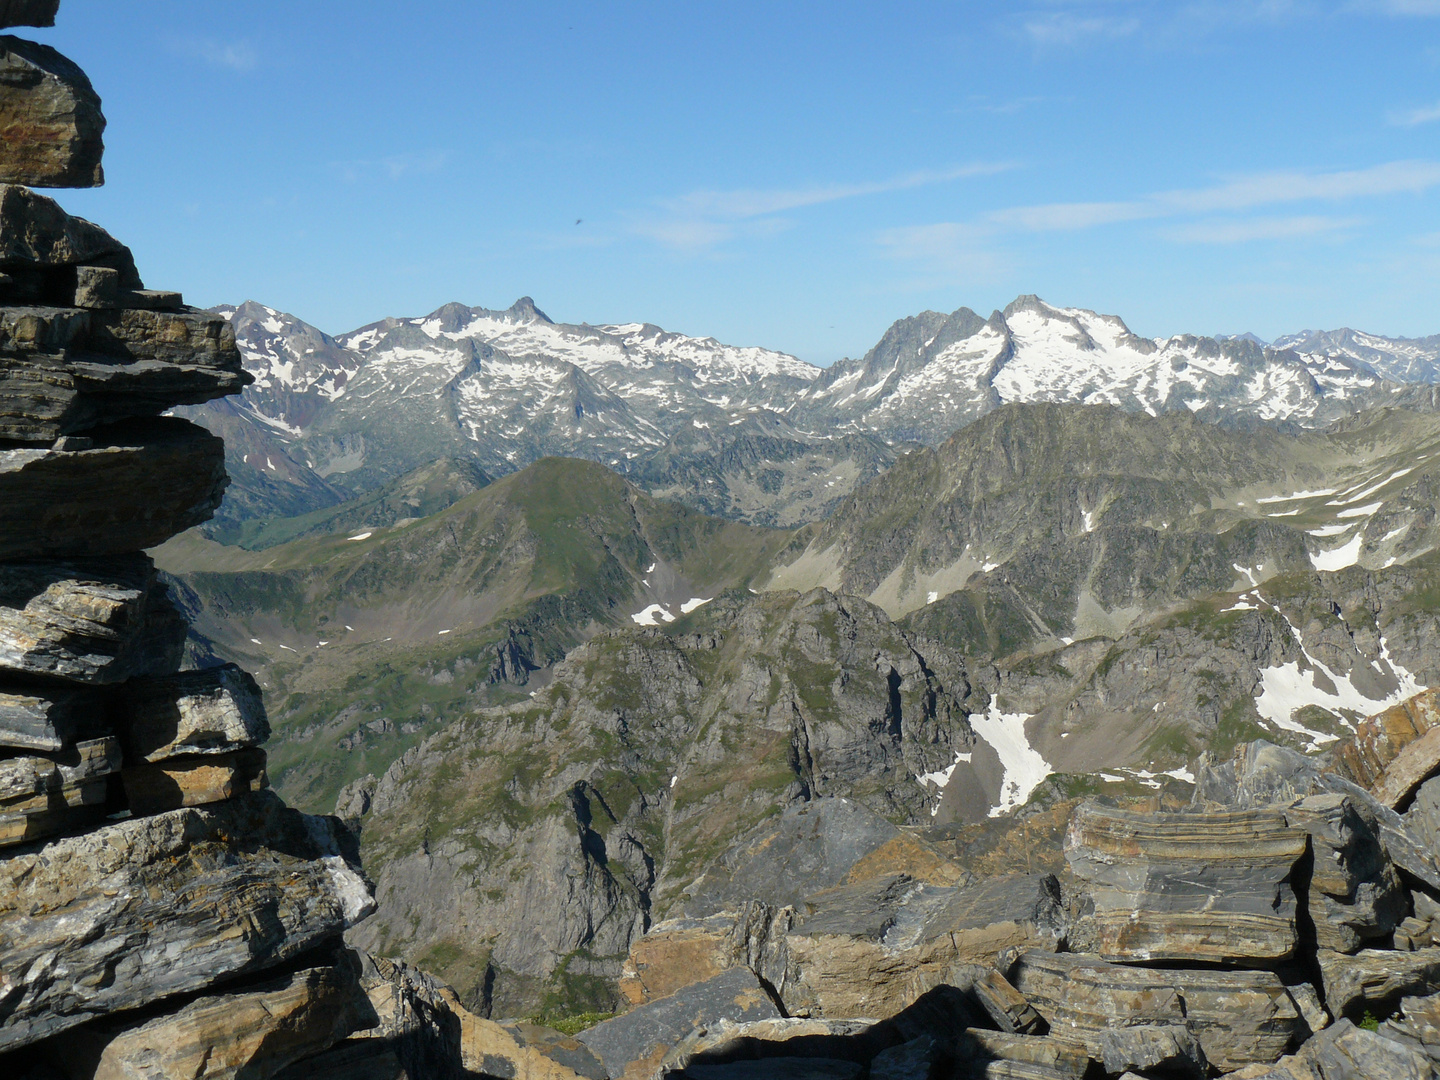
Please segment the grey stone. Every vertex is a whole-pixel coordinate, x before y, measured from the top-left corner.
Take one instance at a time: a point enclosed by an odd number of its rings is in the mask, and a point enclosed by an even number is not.
[[[1091,1060],[1088,1054],[1074,1045],[1057,1039],[993,1031],[977,1028],[966,1028],[955,1042],[954,1052],[959,1061],[972,1067],[967,1071],[974,1073],[976,1064],[987,1066],[1003,1062],[1046,1069],[1057,1075],[1071,1077],[1077,1080],[1086,1075]]]
[[[0,28],[18,26],[53,27],[60,0],[0,0]]]
[[[376,1019],[347,956],[331,966],[309,968],[222,993],[200,997],[173,1011],[138,1021],[103,1021],[85,1025],[55,1040],[57,1052],[73,1074],[101,1080],[170,1080],[175,1077],[229,1080],[244,1077],[266,1077],[329,1048],[355,1030],[372,1025]]]
[[[80,739],[96,737],[108,733],[112,727],[105,702],[96,692],[78,688],[38,684],[0,684],[0,747],[23,750],[58,751]]]
[[[6,35],[0,39],[0,145],[0,182],[46,187],[93,187],[103,184],[102,168],[104,119],[97,94],[79,67],[50,47]]]
[[[679,1075],[695,1080],[858,1080],[864,1072],[864,1066],[856,1062],[833,1059],[806,1057],[791,1058],[775,1057],[757,1061],[738,1061],[722,1064],[691,1064]]]
[[[1372,826],[1394,864],[1432,888],[1440,889],[1440,866],[1436,860],[1437,848],[1428,845],[1398,813],[1382,804],[1361,787],[1337,775],[1327,773],[1317,777],[1317,786],[1320,790],[1349,796],[1354,807]]]
[[[24,306],[0,308],[0,353],[15,355],[59,355],[129,363],[143,360],[240,370],[241,362],[231,326],[222,316],[194,309],[159,310],[136,307],[94,310],[70,307]]]
[[[92,824],[103,814],[111,793],[108,778],[119,771],[121,762],[120,741],[112,737],[77,744],[70,752],[46,757],[27,756],[0,760],[0,848],[15,846]]]
[[[926,932],[928,938],[948,937],[958,960],[992,965],[1002,952],[1017,949],[1022,951],[1034,948],[1053,950],[1061,948],[1071,927],[1059,884],[1053,875],[1010,874],[987,878],[965,888],[957,889],[928,922]]]
[[[1419,787],[1411,804],[1403,816],[1403,820],[1408,831],[1423,849],[1432,852],[1440,852],[1440,777],[1429,779]]]
[[[145,763],[125,768],[122,775],[126,799],[132,813],[142,815],[219,802],[268,787],[265,751],[258,747],[249,747],[217,755],[200,755],[168,758],[154,763]]]
[[[1276,1061],[1304,1023],[1280,979],[1268,971],[1236,971],[1204,968],[1174,969],[1123,966],[1087,956],[1032,951],[1020,957],[1008,975],[1012,983],[1050,1024],[1050,1036],[1082,1046],[1097,1060],[1101,1054],[1101,1036],[1119,1021],[1126,1026],[1189,1026],[1212,1065],[1223,1071]]]
[[[1306,851],[1305,834],[1289,827],[1280,809],[1174,814],[1139,813],[1085,804],[1073,814],[1065,841],[1065,855],[1076,878],[1085,884],[1093,900],[1094,941],[1101,957],[1120,960],[1249,961],[1286,958],[1294,953],[1297,940],[1295,896],[1290,881],[1292,868]]]
[[[111,823],[90,833],[37,846],[0,861],[0,998],[6,1005],[0,1024],[0,1051],[20,1047],[95,1018],[210,985],[225,978],[272,967],[336,937],[374,909],[369,886],[341,853],[354,848],[334,819],[307,818],[268,795],[252,795],[218,805]]]
[[[1208,1075],[1208,1063],[1203,1050],[1191,1032],[1183,1025],[1165,1026],[1117,1027],[1102,1033],[1099,1040],[1102,1061],[1106,1072],[1115,1075],[1133,1071],[1149,1076],[1184,1077],[1200,1080]]]
[[[869,1080],[930,1080],[936,1073],[943,1054],[941,1046],[933,1036],[926,1034],[894,1047],[888,1048],[875,1056],[869,1065]]]
[[[1371,788],[1372,793],[1383,805],[1398,811],[1403,810],[1417,789],[1440,768],[1440,727],[1435,727],[1405,745],[1386,767],[1382,775]]]
[[[76,266],[75,271],[75,289],[73,302],[75,307],[105,309],[121,307],[124,294],[119,270],[111,267],[93,266]]]
[[[55,200],[19,185],[0,184],[0,268],[12,278],[4,295],[7,304],[71,304],[77,288],[79,268],[114,270],[116,288],[124,292],[144,288],[130,250],[100,226],[67,213]]]
[[[1440,1064],[1440,994],[1426,997],[1408,997],[1403,999],[1397,1013],[1380,1025],[1379,1034],[1405,1044],[1425,1054],[1433,1062]]]
[[[1385,937],[1393,931],[1407,908],[1407,897],[1389,857],[1371,824],[1356,810],[1349,796],[1334,794],[1308,796],[1284,811],[1288,824],[1309,834],[1312,859],[1308,885],[1308,908],[1319,948],[1345,952],[1357,951],[1367,941]]]
[[[1326,1010],[1320,996],[1313,984],[1307,982],[1288,985],[1287,989],[1301,1014],[1311,1033],[1317,1033],[1330,1025],[1332,1018]]]
[[[7,511],[0,523],[0,559],[101,555],[149,548],[212,516],[227,483],[223,442],[194,424],[172,417],[126,422],[94,432],[94,448],[81,450],[27,449],[0,451],[0,503]]]
[[[1237,746],[1233,756],[1223,762],[1211,752],[1202,753],[1197,769],[1192,804],[1197,809],[1208,806],[1214,808],[1249,809],[1279,804],[1288,805],[1312,792],[1318,771],[1315,762],[1294,750],[1258,740]]]
[[[670,996],[641,1006],[580,1033],[577,1037],[600,1059],[611,1076],[617,1078],[631,1069],[658,1066],[668,1051],[694,1028],[724,1019],[740,1022],[777,1018],[780,1014],[754,974],[744,968],[733,968],[705,982],[691,985]]]
[[[155,762],[180,755],[219,754],[260,744],[270,737],[270,729],[261,692],[253,677],[232,663],[219,667],[180,673],[160,678],[132,680],[124,686],[124,737],[127,762]]]
[[[119,683],[136,676],[171,674],[179,667],[187,627],[156,576],[153,562],[144,555],[136,554],[103,560],[78,560],[0,564],[0,671],[93,684]]]
[[[1336,1024],[1315,1036],[1299,1050],[1289,1068],[1295,1076],[1307,1072],[1318,1080],[1430,1080],[1433,1074],[1429,1060],[1423,1053],[1383,1035],[1358,1028],[1350,1020],[1340,1020]]]
[[[950,968],[943,977],[944,983],[967,991],[981,1006],[1000,1031],[1012,1034],[1036,1034],[1044,1027],[1044,1021],[1017,989],[996,968],[975,964],[957,964]]]
[[[1398,1000],[1403,996],[1426,996],[1440,992],[1440,946],[1412,951],[1365,950],[1353,955],[1322,951],[1318,956],[1327,1007],[1334,1016],[1355,1015],[1367,1007],[1383,1006]]]

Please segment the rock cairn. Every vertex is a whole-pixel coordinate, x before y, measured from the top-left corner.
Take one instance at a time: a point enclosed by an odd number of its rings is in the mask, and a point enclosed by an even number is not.
[[[343,948],[341,935],[374,906],[353,839],[337,819],[302,816],[266,790],[264,742],[269,732],[259,688],[235,665],[181,671],[187,627],[144,550],[212,516],[227,484],[221,439],[164,411],[234,393],[249,382],[226,320],[184,305],[178,293],[145,289],[128,248],[94,225],[30,189],[101,184],[101,102],[81,69],[48,46],[0,35],[0,745],[0,1075],[7,1077],[268,1077],[288,1067],[305,1076],[305,1061],[380,1020],[362,986],[386,983],[388,975]],[[58,0],[0,0],[0,28],[53,25]]]

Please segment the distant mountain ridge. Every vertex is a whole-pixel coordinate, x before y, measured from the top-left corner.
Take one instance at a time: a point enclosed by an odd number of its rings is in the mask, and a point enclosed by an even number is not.
[[[907,445],[933,445],[1005,403],[1035,401],[1105,404],[1145,413],[1184,412],[1239,427],[1274,423],[1313,428],[1366,408],[1403,400],[1414,405],[1440,378],[1440,338],[1390,339],[1354,331],[1304,332],[1267,345],[1252,336],[1141,338],[1118,317],[1051,305],[1023,295],[986,319],[965,307],[951,313],[925,312],[895,322],[865,356],[822,369],[781,352],[672,333],[647,322],[588,326],[554,322],[526,296],[502,311],[450,303],[421,318],[387,318],[336,336],[254,301],[215,309],[230,321],[254,382],[239,402],[184,410],[223,433],[231,447],[232,497],[216,524],[217,535],[235,535],[246,519],[321,510],[442,458],[469,460],[491,477],[508,474],[548,455],[584,456],[631,476],[647,488],[723,516],[787,526],[821,518],[862,480],[884,470]]]

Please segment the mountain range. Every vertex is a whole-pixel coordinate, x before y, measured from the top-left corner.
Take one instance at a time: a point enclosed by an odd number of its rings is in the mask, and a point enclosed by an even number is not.
[[[985,319],[965,307],[950,314],[927,312],[896,322],[866,355],[821,369],[783,353],[674,334],[644,323],[595,326],[555,323],[525,297],[503,312],[450,304],[420,318],[387,318],[333,338],[288,314],[252,302],[216,309],[229,320],[255,383],[237,400],[182,410],[228,440],[233,491],[210,533],[238,540],[246,520],[290,516],[335,505],[440,458],[467,459],[488,475],[502,476],[550,454],[587,457],[631,477],[645,489],[720,515],[770,525],[794,525],[822,518],[861,481],[884,471],[906,448],[933,444],[1003,404],[1028,400],[1104,404],[1146,413],[1184,412],[1233,426],[1264,423],[1312,428],[1381,403],[1420,403],[1440,376],[1440,338],[1391,339],[1350,331],[1306,332],[1266,345],[1251,336],[1140,338],[1117,317],[1050,305],[1026,295]]]

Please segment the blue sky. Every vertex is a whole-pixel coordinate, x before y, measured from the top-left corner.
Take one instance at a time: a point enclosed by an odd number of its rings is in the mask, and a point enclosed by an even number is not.
[[[671,329],[786,350],[819,364],[866,351],[892,320],[927,308],[992,310],[1023,292],[1120,315],[1141,334],[1286,331],[1343,325],[1410,337],[1440,330],[1440,0],[959,3],[420,3],[311,0],[63,0],[56,28],[20,32],[55,45],[89,72],[108,115],[105,188],[51,194],[131,244],[149,285],[182,289],[194,304],[260,299],[335,333],[387,315],[420,315],[450,300],[502,308],[524,293],[564,322],[652,321]]]

